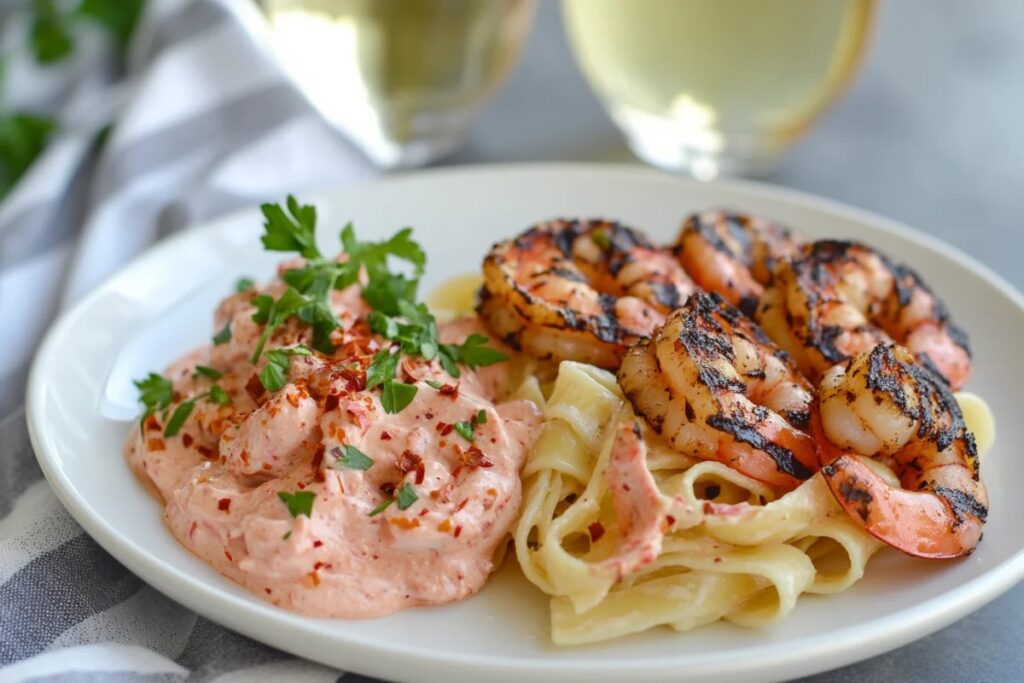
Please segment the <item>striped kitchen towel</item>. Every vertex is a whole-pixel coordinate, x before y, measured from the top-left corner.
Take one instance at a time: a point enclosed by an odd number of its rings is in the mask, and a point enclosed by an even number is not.
[[[37,342],[54,315],[161,236],[239,206],[279,198],[289,191],[314,190],[372,175],[372,167],[318,117],[253,37],[252,22],[260,20],[249,0],[150,0],[134,35],[123,74],[112,67],[112,48],[86,30],[75,36],[74,56],[50,67],[19,56],[19,42],[28,39],[34,0],[0,1],[0,49],[6,72],[3,100],[7,105],[43,111],[58,119],[57,131],[44,152],[0,204],[0,320],[4,320],[5,350],[0,360],[0,440],[0,681],[259,680],[335,681],[341,673],[284,654],[222,628],[167,599],[127,571],[86,536],[53,495],[39,471],[27,437],[22,403],[27,370]],[[96,137],[112,123],[101,148]]]

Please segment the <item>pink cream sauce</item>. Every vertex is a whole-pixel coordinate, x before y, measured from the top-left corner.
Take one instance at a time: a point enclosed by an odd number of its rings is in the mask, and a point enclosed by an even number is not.
[[[540,421],[535,405],[524,400],[495,404],[495,389],[504,383],[504,363],[474,371],[463,367],[460,379],[451,378],[435,363],[403,359],[398,378],[418,386],[414,401],[398,414],[387,414],[380,405],[380,389],[361,391],[347,361],[297,356],[293,361],[287,387],[267,396],[254,376],[266,361],[255,367],[247,360],[262,330],[251,318],[250,293],[230,297],[217,308],[216,330],[229,323],[233,337],[226,344],[198,349],[175,362],[166,373],[181,400],[206,390],[212,381],[193,377],[196,364],[210,366],[225,374],[218,382],[232,397],[232,406],[222,407],[201,399],[179,434],[164,439],[162,423],[154,417],[142,432],[134,428],[125,447],[128,462],[142,479],[152,484],[165,503],[164,521],[182,544],[221,573],[278,606],[307,615],[327,617],[374,617],[417,605],[439,604],[461,599],[479,591],[494,567],[492,557],[512,526],[521,501],[520,470]],[[346,330],[358,329],[365,307],[354,288],[335,293],[333,303]],[[353,445],[375,461],[367,471],[333,468],[345,444]],[[292,517],[277,493],[314,492],[313,515]],[[458,342],[483,329],[474,317],[442,327],[442,342]],[[411,484],[419,498],[404,511],[395,503],[373,517],[370,512],[406,484]],[[303,328],[287,326],[274,335],[267,349],[309,342]],[[381,342],[347,332],[342,348],[361,348],[364,361]],[[451,427],[458,421],[469,421],[483,409],[487,419],[476,427],[472,444]],[[428,379],[450,387],[441,392],[427,384]],[[280,284],[260,290],[278,296]]]

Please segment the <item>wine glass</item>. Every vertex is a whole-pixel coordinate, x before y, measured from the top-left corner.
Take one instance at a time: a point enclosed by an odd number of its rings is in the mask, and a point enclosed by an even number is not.
[[[500,85],[519,55],[530,28],[534,9],[533,0],[261,0],[269,22],[271,42],[282,64],[324,117],[348,135],[377,164],[386,168],[419,166],[456,151],[473,116]]]
[[[875,10],[876,0],[564,0],[562,7],[568,34],[579,66],[638,157],[655,166],[707,179],[720,175],[761,175],[774,169],[783,154],[848,85],[862,57]]]

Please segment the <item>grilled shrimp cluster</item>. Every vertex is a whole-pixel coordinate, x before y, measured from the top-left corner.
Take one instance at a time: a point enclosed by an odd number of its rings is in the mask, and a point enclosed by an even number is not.
[[[492,331],[511,345],[539,358],[580,361],[618,370],[618,381],[637,414],[680,453],[721,462],[784,493],[821,470],[840,506],[872,535],[911,555],[934,558],[957,557],[970,553],[979,541],[987,513],[987,494],[979,478],[976,448],[952,392],[964,384],[972,365],[966,335],[953,323],[946,308],[916,273],[861,243],[832,240],[803,243],[784,227],[749,216],[725,211],[710,211],[687,217],[675,245],[662,250],[633,229],[605,221],[554,221],[537,225],[515,239],[495,245],[484,262],[485,281],[478,310]],[[872,461],[882,462],[900,478],[894,483]]]
[[[597,220],[579,221],[558,220],[536,225],[514,239],[495,245],[482,263],[485,281],[477,310],[493,332],[511,346],[540,358],[554,360],[576,360],[607,368],[616,368],[629,345],[647,336],[696,289],[692,281],[668,251],[659,249],[640,233],[617,223]]]

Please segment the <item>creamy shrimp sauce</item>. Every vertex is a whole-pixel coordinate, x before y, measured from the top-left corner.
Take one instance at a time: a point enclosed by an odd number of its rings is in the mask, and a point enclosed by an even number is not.
[[[216,342],[181,357],[161,378],[171,397],[148,412],[125,447],[130,466],[163,498],[166,525],[186,548],[228,577],[276,605],[311,616],[371,618],[407,607],[452,602],[479,591],[493,569],[494,550],[505,541],[522,499],[519,473],[540,418],[530,401],[495,401],[507,373],[504,362],[474,368],[460,361],[455,378],[437,361],[403,350],[370,327],[371,312],[358,283],[328,295],[337,325],[331,332],[332,353],[312,351],[315,331],[293,315],[270,333],[263,353],[252,363],[253,353],[270,322],[258,323],[260,302],[283,300],[287,286],[280,282],[232,295],[221,304],[215,315]],[[484,330],[473,317],[435,328],[438,342],[457,345]],[[368,389],[375,375],[393,359],[393,379]],[[193,407],[176,431],[173,423],[182,404],[191,401]],[[401,393],[409,402],[397,410],[390,392]],[[283,386],[272,380],[276,361]],[[282,265],[281,274],[302,262]]]

